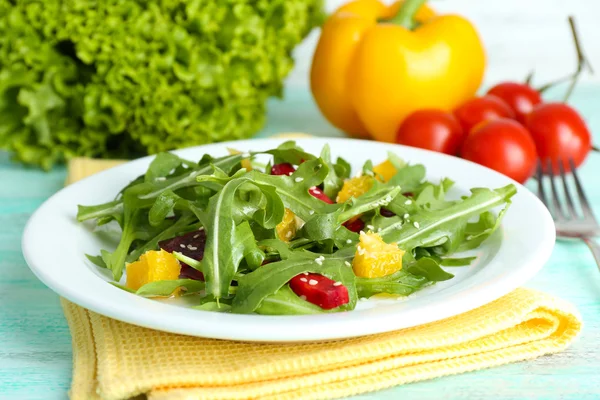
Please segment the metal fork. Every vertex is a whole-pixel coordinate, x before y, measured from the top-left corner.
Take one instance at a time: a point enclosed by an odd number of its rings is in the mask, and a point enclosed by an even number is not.
[[[562,160],[558,161],[559,176],[551,174],[544,174],[544,169],[541,161],[538,161],[536,178],[538,187],[538,196],[552,214],[555,224],[557,236],[561,238],[579,239],[586,243],[590,249],[600,270],[600,246],[592,239],[600,235],[600,226],[592,211],[575,168],[574,161],[570,157],[568,161],[576,190],[574,196],[569,187]],[[548,199],[543,182],[543,176],[547,176],[550,183],[552,203]],[[564,194],[564,201],[562,201],[557,187],[562,185]],[[552,162],[548,159],[546,171],[553,171]],[[577,212],[577,202],[582,213]]]

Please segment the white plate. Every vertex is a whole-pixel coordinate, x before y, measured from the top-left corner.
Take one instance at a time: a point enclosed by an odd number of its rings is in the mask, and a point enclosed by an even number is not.
[[[360,301],[356,310],[344,313],[304,316],[270,316],[225,314],[189,309],[183,304],[143,298],[119,289],[108,283],[109,277],[85,258],[84,253],[97,254],[104,244],[98,234],[93,233],[92,225],[76,223],[77,204],[92,205],[111,200],[124,185],[145,171],[152,157],[147,157],[110,169],[66,187],[46,201],[32,216],[25,229],[22,245],[24,256],[32,271],[49,287],[63,297],[92,311],[129,323],[159,330],[202,337],[236,340],[274,342],[326,340],[360,336],[410,327],[457,315],[488,303],[506,294],[524,283],[540,270],[551,254],[555,239],[554,225],[548,211],[530,191],[501,174],[467,161],[433,152],[396,145],[348,139],[302,139],[297,142],[309,152],[318,153],[324,144],[330,143],[333,157],[342,156],[352,163],[353,171],[359,170],[366,158],[378,162],[385,159],[388,151],[392,151],[412,163],[421,163],[426,166],[428,179],[435,181],[447,176],[456,181],[455,195],[465,194],[471,187],[500,187],[514,182],[519,190],[499,230],[477,251],[478,259],[472,266],[450,269],[456,276],[451,280],[431,286],[403,300],[387,299]],[[205,152],[215,156],[227,154],[227,146],[242,150],[264,150],[277,146],[283,140],[267,139],[214,144],[174,152],[187,159],[199,159]]]

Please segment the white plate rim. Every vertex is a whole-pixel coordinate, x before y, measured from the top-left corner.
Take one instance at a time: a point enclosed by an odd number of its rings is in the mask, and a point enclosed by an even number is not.
[[[27,223],[22,237],[22,248],[25,259],[33,273],[47,286],[69,301],[102,315],[143,327],[187,335],[219,339],[266,342],[289,342],[333,340],[386,332],[415,326],[444,319],[480,307],[505,295],[520,286],[536,274],[550,257],[555,241],[554,223],[548,211],[538,198],[525,187],[493,170],[452,156],[399,145],[351,139],[329,138],[296,139],[300,146],[310,143],[318,147],[328,143],[333,146],[358,145],[381,147],[399,154],[410,154],[409,161],[419,162],[418,158],[437,158],[443,163],[456,164],[486,176],[493,181],[512,183],[517,186],[519,201],[527,203],[527,223],[537,225],[537,237],[504,238],[499,254],[508,241],[526,241],[531,250],[524,253],[513,268],[494,275],[489,281],[471,287],[458,284],[444,290],[440,299],[416,298],[410,308],[402,307],[397,310],[363,310],[343,313],[308,316],[263,316],[214,313],[177,307],[130,294],[97,278],[98,282],[93,281],[93,273],[81,265],[82,254],[78,254],[57,235],[48,240],[40,231],[45,225],[60,226],[62,216],[54,215],[57,205],[93,181],[101,181],[110,175],[125,173],[133,166],[146,165],[153,156],[144,157],[104,171],[65,187],[51,197],[36,210]],[[266,148],[278,145],[287,139],[252,139],[243,141],[225,142],[176,150],[176,154],[197,152],[198,156],[215,148]],[[48,252],[67,258],[65,263],[51,257]],[[80,283],[89,283],[92,287],[81,288],[73,284],[74,280]],[[65,269],[76,276],[58,276]]]

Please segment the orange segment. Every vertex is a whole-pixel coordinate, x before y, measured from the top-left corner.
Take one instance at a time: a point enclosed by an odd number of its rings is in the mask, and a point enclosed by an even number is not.
[[[390,180],[397,172],[397,171],[393,164],[388,160],[386,160],[373,168],[373,172],[375,173],[377,179],[386,182]]]
[[[342,187],[337,196],[336,201],[338,203],[342,203],[346,201],[352,197],[356,198],[367,192],[371,188],[373,184],[373,178],[367,175],[363,175],[358,177],[352,178],[345,181]]]
[[[157,251],[151,250],[143,254],[138,261],[126,265],[127,275],[126,286],[133,290],[137,290],[144,285],[151,282],[166,280],[175,280],[179,278],[180,271],[181,267],[178,261],[172,254],[161,249]],[[174,294],[177,295],[179,292],[179,288]]]
[[[367,233],[361,232],[360,239],[352,266],[355,275],[359,277],[370,278],[382,277],[399,271],[402,267],[402,258],[405,252],[399,248],[394,244],[388,244],[384,242],[380,235],[371,232]]]
[[[251,171],[253,169],[251,163],[250,159],[246,158],[245,158],[240,161],[241,167],[247,170],[247,171]],[[242,154],[242,152],[238,150],[230,148],[227,148],[228,151],[231,155]]]
[[[285,242],[288,242],[295,236],[297,228],[296,216],[292,211],[286,208],[285,211],[282,222],[279,223],[276,227],[276,232],[279,239]]]

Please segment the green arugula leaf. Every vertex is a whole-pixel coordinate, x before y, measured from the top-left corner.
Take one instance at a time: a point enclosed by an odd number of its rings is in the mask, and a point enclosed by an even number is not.
[[[175,205],[180,198],[180,197],[170,190],[166,190],[159,195],[154,203],[151,207],[149,213],[149,222],[151,226],[155,227],[163,223],[165,219],[169,214],[173,212]]]
[[[325,313],[327,311],[316,305],[302,299],[294,293],[288,285],[285,285],[274,293],[265,297],[258,308],[254,311],[258,314],[267,315],[305,315]]]
[[[513,184],[494,190],[480,188],[472,189],[471,196],[442,210],[422,211],[411,216],[411,223],[392,224],[382,229],[380,233],[387,243],[396,242],[403,250],[410,251],[417,247],[429,247],[441,245],[451,237],[452,233],[464,226],[467,220],[484,212],[507,203],[510,198],[517,192]]]
[[[187,293],[195,293],[204,290],[205,283],[201,281],[190,279],[179,279],[175,280],[166,280],[151,282],[144,285],[135,292],[138,295],[145,297],[167,297],[172,295],[175,290],[181,287],[185,289]]]
[[[201,270],[204,274],[207,284],[206,293],[218,299],[227,295],[230,284],[243,257],[249,254],[250,263],[254,263],[258,258],[256,244],[251,230],[246,221],[239,221],[239,216],[232,206],[236,197],[236,193],[242,185],[249,183],[254,184],[261,188],[266,188],[266,186],[251,181],[249,176],[232,179],[225,184],[220,192],[211,197],[207,211],[199,213],[199,218],[207,233],[207,238],[204,255],[201,265]],[[276,196],[270,196],[271,191],[267,190],[264,212],[259,219],[270,227],[275,225],[283,219],[284,207],[280,199]],[[250,241],[254,241],[253,245],[249,245]]]
[[[101,268],[107,268],[107,266],[102,257],[103,256],[94,256],[87,254],[85,254],[86,258],[91,262],[97,266]]]
[[[374,295],[383,293],[407,296],[424,287],[432,282],[425,277],[413,275],[403,270],[401,270],[393,274],[379,278],[356,278],[356,285],[359,298],[368,298]]]
[[[437,261],[431,258],[424,257],[404,267],[403,270],[413,275],[423,277],[432,282],[443,281],[448,280],[454,277],[454,275],[447,272],[442,269]]]
[[[164,152],[156,155],[149,167],[144,177],[144,181],[151,183],[166,177],[174,170],[182,164],[182,159],[174,154],[168,152]]]
[[[335,164],[333,166],[338,177],[343,180],[346,179],[350,178],[351,172],[351,165],[344,159],[340,157],[338,157]]]
[[[108,216],[115,217],[123,225],[121,214],[124,213],[123,208],[124,197],[126,192],[135,192],[139,197],[140,202],[134,205],[139,208],[140,206],[149,207],[153,204],[153,200],[166,190],[177,192],[177,190],[198,184],[196,180],[198,176],[209,174],[213,172],[213,166],[220,168],[226,172],[230,171],[239,164],[242,158],[241,155],[231,155],[212,160],[213,164],[206,165],[202,166],[197,169],[187,169],[185,173],[170,177],[164,180],[140,183],[127,188],[123,194],[123,198],[110,202],[94,206],[78,206],[77,220],[81,222],[86,220],[99,218]]]
[[[336,198],[337,194],[342,187],[343,183],[343,179],[337,174],[336,170],[335,165],[332,164],[331,159],[330,149],[329,145],[325,145],[321,151],[320,158],[323,162],[328,168],[328,173],[323,182],[323,191],[329,198],[334,199]]]
[[[238,279],[238,288],[233,303],[232,313],[250,313],[256,310],[267,296],[275,293],[295,276],[305,272],[321,274],[331,279],[341,282],[348,289],[350,302],[339,309],[348,310],[354,309],[357,299],[354,273],[344,262],[345,258],[339,258],[335,256],[323,256],[324,260],[320,264],[314,261],[320,255],[302,251],[296,251],[290,258],[281,261],[268,264]]]
[[[476,223],[467,223],[464,233],[464,240],[461,244],[458,250],[463,251],[474,249],[480,246],[482,242],[491,236],[499,227],[503,218],[511,203],[512,202],[508,201],[505,208],[500,211],[497,216],[490,212],[485,212],[481,214],[479,219]]]
[[[198,310],[216,312],[221,312],[225,313],[230,312],[231,308],[231,305],[223,303],[222,301],[217,303],[216,301],[210,301],[197,306],[191,307]]]
[[[300,165],[303,161],[307,161],[316,159],[317,158],[313,155],[304,151],[301,147],[297,146],[295,141],[286,141],[279,146],[275,149],[259,152],[255,152],[251,153],[252,155],[261,154],[269,154],[274,156],[274,164],[287,163],[295,165]]]
[[[473,256],[472,257],[454,258],[443,258],[441,261],[440,265],[447,267],[461,267],[470,265],[473,261],[477,259],[477,257]]]
[[[313,160],[302,163],[294,174],[290,176],[286,176],[282,175],[278,176],[265,174],[258,171],[252,171],[247,174],[248,178],[256,183],[265,184],[274,187],[278,196],[283,202],[286,208],[289,208],[292,212],[305,221],[309,220],[315,213],[322,213],[326,210],[336,209],[339,205],[329,205],[311,195],[308,191],[311,187],[320,185],[327,176],[329,171],[327,166],[320,160]]]

